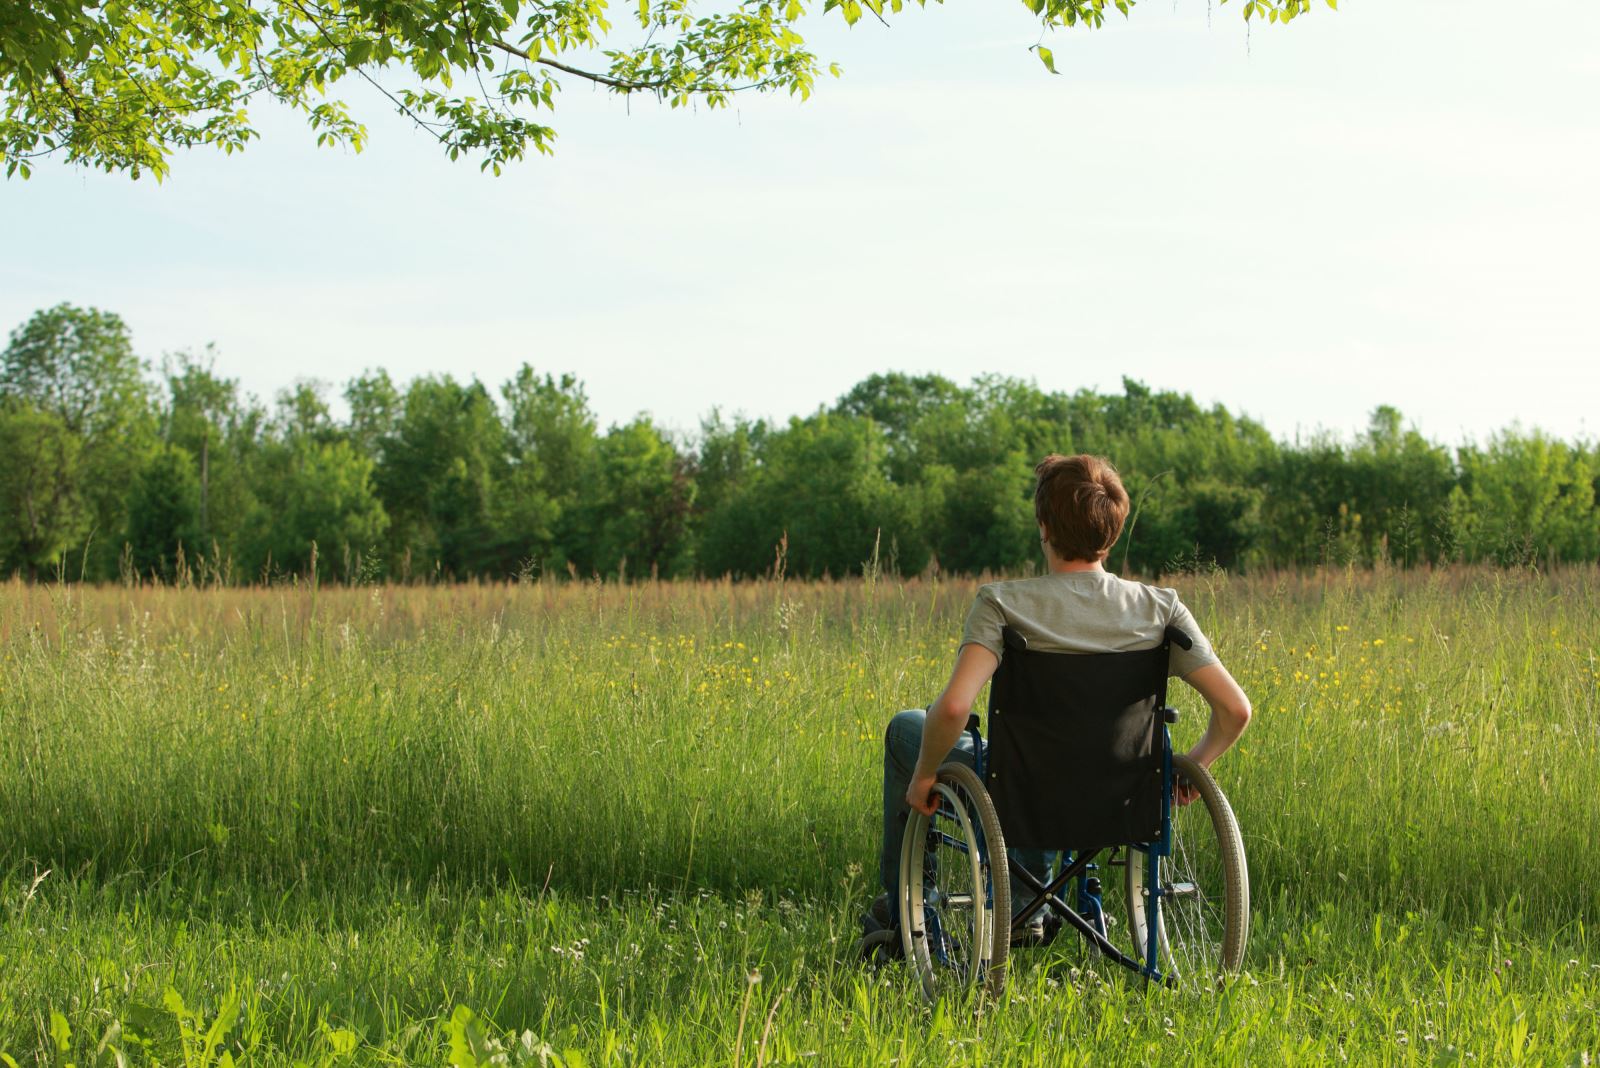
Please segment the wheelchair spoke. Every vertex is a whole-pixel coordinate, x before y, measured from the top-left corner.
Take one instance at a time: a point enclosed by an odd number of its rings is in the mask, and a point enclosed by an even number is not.
[[[1224,880],[1220,850],[1209,811],[1201,801],[1173,812],[1173,850],[1165,865],[1168,895],[1163,902],[1168,924],[1176,929],[1176,937],[1169,933],[1174,969],[1180,977],[1199,977],[1213,973],[1220,960],[1220,942],[1225,923],[1220,896]]]
[[[1184,773],[1205,779],[1200,798],[1189,805],[1172,809],[1170,852],[1159,861],[1160,917],[1157,933],[1161,970],[1181,981],[1208,982],[1241,966],[1248,925],[1248,878],[1244,863],[1243,848],[1232,813],[1214,780],[1191,763]],[[1125,881],[1128,888],[1130,929],[1141,957],[1147,952],[1149,903],[1145,893],[1149,853],[1138,849],[1125,850]]]
[[[998,839],[1001,833],[986,794],[978,798],[983,786],[968,767],[955,770],[946,765],[935,788],[941,801],[931,819],[913,814],[908,821],[901,866],[904,948],[929,999],[1000,981],[1000,973],[990,973],[997,941],[994,918],[996,907],[1010,908],[996,893],[990,859],[984,853],[983,842]]]

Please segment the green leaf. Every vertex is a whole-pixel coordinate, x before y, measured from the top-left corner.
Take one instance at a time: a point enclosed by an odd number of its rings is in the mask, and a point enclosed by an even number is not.
[[[239,1014],[241,999],[236,988],[231,988],[224,998],[220,1009],[205,1037],[205,1049],[207,1056],[220,1045],[236,1022]]]
[[[359,1037],[353,1031],[346,1029],[338,1029],[326,1032],[326,1038],[335,1056],[346,1056],[353,1053],[359,1041]]]
[[[477,1068],[486,1061],[478,1056],[484,1040],[482,1025],[472,1010],[463,1005],[458,1005],[447,1022],[443,1025],[450,1047],[449,1065],[453,1068]]]
[[[158,1008],[139,1002],[129,1002],[122,1008],[121,1021],[128,1032],[148,1038],[152,1036],[166,1021],[166,1016]]]
[[[1052,50],[1042,45],[1037,45],[1034,49],[1045,66],[1053,74],[1059,74],[1054,62]]]
[[[70,1052],[71,1029],[65,1017],[59,1012],[52,1010],[50,1014],[50,1035],[55,1044],[58,1053],[65,1054]]]

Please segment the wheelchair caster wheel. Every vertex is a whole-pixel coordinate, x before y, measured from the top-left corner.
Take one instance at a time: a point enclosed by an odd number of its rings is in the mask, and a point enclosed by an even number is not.
[[[885,929],[871,932],[859,939],[855,945],[855,956],[860,962],[876,967],[898,958],[900,954],[900,936],[898,931],[893,929]]]

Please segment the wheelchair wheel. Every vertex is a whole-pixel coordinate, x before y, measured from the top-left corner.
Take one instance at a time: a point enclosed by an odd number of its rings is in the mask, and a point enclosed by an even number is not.
[[[1159,858],[1159,884],[1163,890],[1157,934],[1162,971],[1182,983],[1209,982],[1241,968],[1248,936],[1249,910],[1248,872],[1242,840],[1236,819],[1222,791],[1208,771],[1184,755],[1173,754],[1174,775],[1194,785],[1200,797],[1186,807],[1173,806],[1171,855]],[[1148,853],[1133,846],[1125,850],[1125,877],[1130,931],[1138,958],[1144,959],[1148,944],[1146,885]]]
[[[858,960],[874,969],[899,956],[900,938],[896,931],[884,928],[865,935],[855,943],[855,955]]]
[[[940,767],[935,789],[940,805],[933,818],[910,811],[903,840],[899,883],[902,950],[930,1002],[977,987],[994,997],[1003,991],[1009,946],[1010,882],[1002,831],[993,803],[975,772],[962,764],[948,763]]]

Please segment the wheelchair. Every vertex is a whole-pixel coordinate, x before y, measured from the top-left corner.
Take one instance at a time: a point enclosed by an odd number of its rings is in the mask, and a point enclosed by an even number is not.
[[[1166,705],[1169,649],[1193,645],[1186,634],[1169,627],[1157,648],[1126,653],[1064,654],[1029,650],[1021,634],[1005,629],[1005,653],[990,685],[987,755],[975,714],[966,725],[975,742],[976,767],[946,762],[938,771],[935,814],[907,813],[892,927],[862,941],[867,956],[892,954],[894,937],[929,1001],[976,989],[993,998],[1003,993],[1014,934],[1026,942],[1045,917],[1046,942],[1070,926],[1105,957],[1150,981],[1169,986],[1214,984],[1241,967],[1248,937],[1249,876],[1239,826],[1224,794],[1208,771],[1172,749],[1169,730],[1178,713]],[[1007,849],[1056,856],[1053,874],[1045,881]],[[1186,807],[1173,803],[1177,783],[1191,785],[1199,796]],[[1029,896],[1027,905],[1013,910],[1013,883]],[[1112,907],[1119,888],[1124,908]]]

